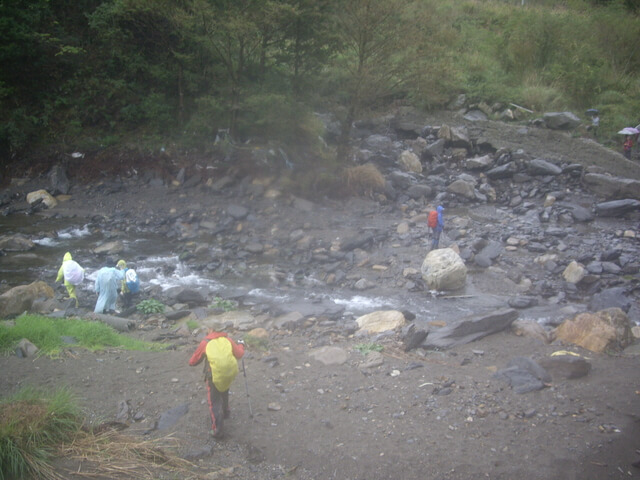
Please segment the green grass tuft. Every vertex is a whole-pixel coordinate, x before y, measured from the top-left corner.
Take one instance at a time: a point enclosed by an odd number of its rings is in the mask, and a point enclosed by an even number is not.
[[[15,320],[15,325],[8,324],[0,324],[0,352],[6,353],[12,351],[20,340],[25,338],[38,347],[42,354],[54,356],[59,354],[66,344],[61,340],[63,336],[72,337],[77,341],[76,345],[91,350],[101,350],[107,347],[118,347],[130,350],[150,350],[155,351],[164,349],[163,345],[145,342],[118,333],[111,327],[102,323],[73,318],[65,319],[54,319],[37,315],[22,315]]]
[[[0,400],[0,480],[18,478],[56,478],[53,470],[49,463],[58,444],[72,439],[82,425],[82,418],[75,399],[67,390],[61,389],[49,395],[30,388],[26,388],[15,394]]]
[[[366,356],[367,355],[371,352],[375,351],[376,352],[381,352],[385,349],[382,345],[375,343],[362,343],[354,345],[354,348],[364,355]]]

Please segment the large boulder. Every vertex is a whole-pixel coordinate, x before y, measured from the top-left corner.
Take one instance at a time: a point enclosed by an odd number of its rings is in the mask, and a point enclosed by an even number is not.
[[[463,179],[457,179],[447,186],[447,191],[471,200],[476,199],[476,194],[474,184],[470,182]]]
[[[404,326],[406,321],[403,313],[395,310],[390,310],[388,311],[376,311],[362,316],[356,319],[360,332],[367,333],[379,333],[396,329],[396,328]]]
[[[580,119],[574,114],[570,112],[548,112],[543,115],[543,119],[546,126],[551,129],[561,129],[566,130],[575,128],[581,124]]]
[[[70,183],[63,166],[59,164],[56,165],[54,165],[49,173],[49,178],[51,185],[51,193],[54,195],[60,195],[58,194],[66,195],[70,192]]]
[[[596,215],[603,217],[621,217],[634,211],[640,211],[640,201],[633,199],[622,199],[620,200],[616,200],[598,203],[595,207]]]
[[[20,234],[16,234],[12,235],[0,237],[0,250],[9,251],[27,251],[33,249],[36,244],[26,237]]]
[[[572,318],[565,321],[555,329],[556,339],[577,345],[594,352],[621,351],[633,342],[633,336],[631,330],[631,323],[624,311],[619,308],[610,308],[594,313],[588,312],[579,314]]]
[[[550,175],[554,176],[562,173],[562,169],[549,161],[540,158],[536,158],[529,162],[527,168],[527,172],[531,175]]]
[[[517,310],[513,309],[502,309],[484,315],[467,317],[453,323],[442,328],[431,330],[425,341],[422,343],[422,347],[430,349],[443,349],[468,343],[503,330],[511,326],[518,316]]]
[[[583,280],[587,273],[585,267],[581,264],[573,260],[565,269],[562,275],[565,280],[569,283],[576,284]]]
[[[325,365],[342,365],[348,360],[349,356],[347,351],[337,346],[323,346],[313,350],[309,354],[309,356],[321,363]]]
[[[26,197],[27,202],[31,205],[41,200],[48,208],[52,208],[56,206],[58,202],[54,197],[45,190],[39,190],[28,193]]]
[[[592,173],[586,173],[583,178],[584,184],[594,193],[608,199],[622,199],[626,198],[640,200],[640,180],[612,176],[608,174]]]
[[[494,378],[505,381],[513,388],[516,393],[521,394],[539,390],[543,388],[551,382],[552,378],[547,371],[531,358],[525,357],[515,357],[508,363],[506,368],[500,370],[494,374]]]
[[[465,286],[467,274],[467,269],[461,257],[451,248],[431,250],[425,258],[421,267],[422,277],[427,284],[428,288],[443,291],[458,290]]]
[[[124,246],[123,241],[117,240],[115,241],[109,241],[102,244],[93,249],[93,253],[100,255],[104,254],[105,255],[115,255],[120,253],[124,251]]]
[[[12,317],[21,314],[26,311],[30,311],[35,301],[44,297],[49,298],[53,298],[54,292],[52,288],[46,283],[42,281],[37,281],[30,284],[17,286],[0,295],[0,318]]]
[[[400,155],[398,159],[398,164],[404,171],[418,173],[422,173],[423,170],[422,165],[417,155],[411,151],[405,150]]]
[[[560,379],[577,379],[585,376],[591,371],[591,364],[584,358],[570,352],[565,352],[561,351],[553,354],[551,356],[542,358],[538,362],[553,378]]]

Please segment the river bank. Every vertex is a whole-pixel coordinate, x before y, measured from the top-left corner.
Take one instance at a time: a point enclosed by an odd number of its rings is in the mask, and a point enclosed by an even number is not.
[[[618,216],[594,216],[595,206],[606,200],[583,184],[584,172],[572,164],[607,161],[622,173],[619,155],[565,133],[481,123],[469,126],[472,138],[482,138],[498,152],[510,152],[508,162],[523,166],[540,157],[559,168],[540,175],[523,170],[503,180],[472,171],[448,146],[435,158],[421,157],[425,174],[399,172],[386,161],[411,145],[408,140],[374,138],[375,130],[362,137],[361,151],[369,151],[395,189],[373,197],[307,198],[289,194],[284,186],[291,179],[287,171],[252,173],[217,170],[210,176],[153,169],[131,163],[118,174],[71,180],[70,192],[55,208],[41,210],[27,221],[14,222],[29,209],[23,197],[7,203],[14,210],[2,219],[3,233],[20,231],[40,242],[26,253],[8,253],[0,259],[7,287],[40,278],[52,283],[63,251],[73,246],[74,256],[90,273],[122,257],[137,267],[144,285],[141,298],[157,298],[170,307],[166,316],[151,317],[130,313],[137,327],[130,335],[172,344],[172,350],[160,353],[104,352],[93,354],[71,350],[61,359],[2,357],[1,390],[12,391],[23,385],[67,385],[80,396],[91,419],[114,419],[124,404],[128,405],[124,421],[133,435],[175,435],[180,441],[179,453],[195,460],[194,476],[221,470],[238,478],[423,478],[464,479],[479,475],[488,478],[634,478],[639,432],[637,357],[631,353],[595,354],[570,345],[550,344],[506,330],[448,350],[417,349],[405,353],[400,333],[363,336],[353,326],[359,314],[397,308],[421,328],[435,329],[465,317],[504,308],[513,298],[532,300],[519,310],[519,317],[552,328],[570,316],[599,307],[603,293],[624,286],[617,298],[634,322],[638,320],[638,261],[637,210]],[[203,321],[216,298],[232,300],[249,320],[245,324],[229,321],[231,333],[238,338],[257,326],[266,329],[266,347],[246,354],[248,392],[238,377],[233,387],[231,428],[225,440],[213,443],[208,439],[207,411],[200,371],[186,366],[199,334],[185,328],[186,320]],[[589,359],[591,370],[586,377],[570,380],[558,377],[540,391],[520,395],[494,375],[516,357],[540,359],[565,348]],[[456,248],[468,266],[465,289],[447,294],[429,290],[419,272],[429,245],[426,215],[435,202],[446,204],[446,225],[442,246]],[[594,282],[570,285],[561,274],[573,259],[591,267]],[[16,182],[3,192],[9,197],[48,186],[48,176]],[[188,403],[187,411],[166,431],[152,428],[163,413]],[[473,200],[447,189],[454,181],[477,175]],[[95,301],[90,280],[80,289],[80,313],[90,311]],[[375,363],[360,350],[373,343],[385,348]],[[456,118],[421,119],[421,128],[455,122]],[[408,194],[416,184],[431,189],[419,197]],[[179,295],[187,289],[202,299],[191,303]],[[382,148],[370,151],[374,139]]]

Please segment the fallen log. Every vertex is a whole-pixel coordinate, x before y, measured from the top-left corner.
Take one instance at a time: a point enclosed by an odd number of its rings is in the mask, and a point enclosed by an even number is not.
[[[111,315],[96,313],[92,312],[88,314],[85,317],[91,320],[95,320],[100,321],[111,326],[115,329],[119,331],[125,332],[133,329],[135,324],[132,320]]]

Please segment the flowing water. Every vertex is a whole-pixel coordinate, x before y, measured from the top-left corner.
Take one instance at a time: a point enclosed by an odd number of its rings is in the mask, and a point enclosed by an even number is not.
[[[207,276],[207,271],[196,270],[180,260],[175,251],[175,243],[164,235],[145,232],[136,234],[135,238],[117,237],[125,246],[123,257],[135,267],[144,288],[156,287],[165,290],[179,285],[203,291],[209,299],[219,296],[223,298],[240,297],[245,305],[269,305],[278,307],[282,312],[298,311],[305,315],[320,315],[324,312],[342,312],[347,319],[377,310],[392,309],[414,312],[420,324],[439,319],[459,318],[505,307],[508,295],[482,293],[470,280],[464,292],[449,296],[439,296],[434,292],[410,292],[404,289],[390,289],[387,294],[374,294],[369,291],[356,292],[350,289],[332,288],[310,275],[301,277],[290,274],[281,283],[260,282],[245,273],[223,281]],[[71,218],[52,218],[36,215],[28,216],[15,215],[0,218],[0,235],[21,233],[35,242],[35,248],[27,252],[9,252],[0,258],[1,281],[11,287],[43,279],[52,286],[65,251],[71,252],[75,260],[85,268],[85,281],[79,290],[79,297],[94,300],[93,283],[97,270],[106,264],[115,265],[117,258],[94,255],[91,251],[103,242],[115,239],[110,231],[106,233],[91,224],[78,224]],[[541,307],[528,310],[528,316],[545,323],[555,316],[551,307]]]

